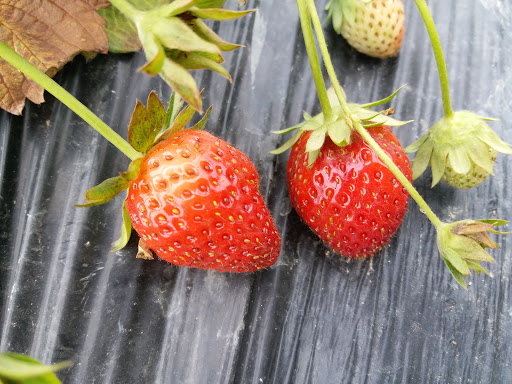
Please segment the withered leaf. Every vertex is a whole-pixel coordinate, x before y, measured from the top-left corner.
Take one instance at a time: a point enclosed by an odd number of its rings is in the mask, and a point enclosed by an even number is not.
[[[81,52],[97,52],[106,53],[108,48],[108,40],[104,30],[105,22],[103,18],[95,12],[95,8],[100,8],[109,4],[104,0],[0,0],[0,39],[38,68],[50,76],[54,76],[63,66]],[[4,61],[0,59],[0,107],[16,115],[21,114],[26,98],[36,103],[40,103],[44,101],[42,88]]]

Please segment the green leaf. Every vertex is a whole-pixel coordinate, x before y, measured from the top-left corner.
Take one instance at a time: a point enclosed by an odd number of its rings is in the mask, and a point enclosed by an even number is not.
[[[165,123],[166,117],[166,113],[165,108],[154,91],[153,91],[148,95],[147,106],[147,110],[141,102],[137,100],[128,128],[128,140],[132,147],[138,151],[144,153],[146,153],[152,146],[156,137],[161,130]]]
[[[130,216],[127,207],[127,202],[126,198],[123,204],[122,211],[122,216],[123,222],[121,228],[121,233],[120,238],[113,243],[113,248],[110,252],[114,252],[118,251],[126,246],[130,238],[132,228]]]
[[[29,382],[33,384],[58,384],[60,382],[53,372],[65,368],[71,364],[68,362],[64,362],[52,365],[44,365],[37,360],[25,355],[14,353],[2,353],[0,356],[0,382],[4,382],[8,383],[13,382]]]
[[[225,9],[217,8],[195,8],[190,10],[191,14],[197,17],[205,19],[209,19],[221,21],[229,20],[233,20],[244,16],[255,11],[256,10],[234,11]]]
[[[222,51],[231,51],[238,48],[242,47],[242,45],[230,43],[227,42],[222,39],[202,21],[199,19],[195,19],[191,21],[193,31],[200,37],[204,40],[210,43],[214,44]]]
[[[107,21],[107,28],[105,29],[109,43],[109,51],[115,53],[126,53],[139,51],[142,47],[138,35],[137,29],[134,23],[123,15],[116,7],[110,6],[111,7],[96,11]]]

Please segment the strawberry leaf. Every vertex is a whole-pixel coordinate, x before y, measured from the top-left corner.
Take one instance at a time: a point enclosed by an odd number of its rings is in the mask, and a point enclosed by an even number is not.
[[[137,100],[128,128],[128,140],[134,149],[140,152],[145,153],[151,148],[156,137],[163,127],[166,120],[166,113],[165,108],[153,90],[148,96],[147,105],[147,110],[141,102]]]
[[[107,36],[104,30],[105,22],[103,18],[96,13],[92,5],[83,0],[47,0],[43,1],[21,0],[16,1],[14,7],[12,1],[6,0],[0,0],[0,39],[33,64],[40,70],[50,76],[54,76],[63,66],[81,52],[91,52],[106,53],[108,46]],[[11,113],[19,115],[23,109],[26,98],[37,104],[44,102],[43,88],[27,78],[5,61],[0,60],[0,81],[4,84],[0,89],[0,107]],[[94,1],[99,7],[104,6],[104,2]]]

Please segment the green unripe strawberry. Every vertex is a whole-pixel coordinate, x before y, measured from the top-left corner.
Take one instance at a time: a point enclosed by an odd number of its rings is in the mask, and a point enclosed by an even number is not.
[[[396,56],[401,46],[405,29],[404,26],[404,8],[402,0],[331,0],[326,7],[332,20],[334,29],[344,37],[350,45],[360,52],[372,57],[381,58]]]
[[[457,188],[466,189],[477,186],[493,173],[497,152],[512,154],[512,150],[508,144],[502,141],[481,117],[469,111],[460,111],[442,118],[431,128],[428,133],[404,150],[410,153],[417,152],[413,165],[413,179],[419,177],[425,170],[429,164],[432,169],[432,187],[442,180]]]

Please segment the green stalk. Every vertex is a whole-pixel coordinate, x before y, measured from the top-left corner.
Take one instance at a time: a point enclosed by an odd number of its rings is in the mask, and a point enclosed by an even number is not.
[[[447,70],[440,41],[435,25],[425,0],[414,0],[418,8],[427,30],[430,39],[437,65],[442,94],[443,106],[445,117],[451,117],[454,115],[451,105]]]
[[[297,0],[297,4],[299,12],[300,20],[306,48],[314,80],[324,117],[325,122],[333,118],[333,112],[328,98],[325,84],[321,70],[320,64],[316,48],[313,31],[304,0]]]
[[[405,176],[387,154],[379,145],[357,119],[353,119],[350,114],[346,115],[353,121],[353,125],[356,130],[371,147],[376,152],[379,157],[406,189],[419,206],[421,211],[425,213],[436,229],[440,228],[444,225],[441,221],[430,208],[426,202],[417,191],[409,180]],[[312,18],[313,23],[326,68],[340,103],[344,111],[350,111],[342,88],[336,76],[325,41],[321,24],[319,20],[314,0],[303,0],[307,2],[309,13],[307,16]]]
[[[125,140],[72,95],[53,80],[34,66],[4,43],[0,41],[0,57],[19,70],[42,87],[68,107],[108,140],[112,144],[133,161],[143,155],[137,151]]]

